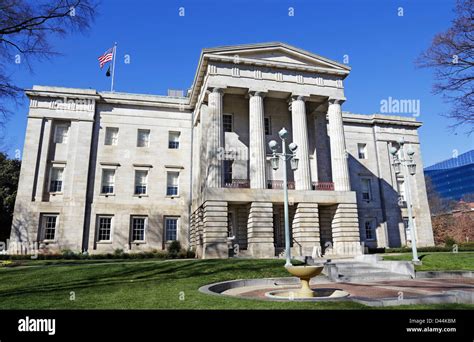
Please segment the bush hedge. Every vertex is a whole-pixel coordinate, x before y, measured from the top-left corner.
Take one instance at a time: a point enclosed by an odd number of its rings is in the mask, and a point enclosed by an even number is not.
[[[101,254],[97,254],[77,253],[70,250],[65,250],[61,253],[53,254],[38,254],[34,260],[93,260],[116,259],[165,259],[178,258],[182,259],[186,258],[190,259],[195,257],[195,253],[191,250],[180,249],[171,253],[167,251],[157,251],[134,253],[126,253],[120,249],[116,249],[113,253]],[[0,260],[30,260],[32,259],[31,255],[0,255]]]
[[[452,252],[453,250],[453,246],[449,247],[449,246],[444,247],[438,246],[434,246],[436,247],[421,247],[417,248],[418,253],[419,252]],[[401,253],[410,252],[413,250],[409,247],[402,247],[400,248],[385,248],[384,251],[377,250],[377,253]],[[474,251],[474,244],[471,242],[467,243],[463,243],[457,244],[459,253],[460,252],[467,251]]]

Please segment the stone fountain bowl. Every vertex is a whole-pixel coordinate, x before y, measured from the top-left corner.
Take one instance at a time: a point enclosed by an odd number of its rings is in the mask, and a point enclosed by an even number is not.
[[[324,266],[308,265],[303,265],[301,266],[292,266],[286,267],[287,271],[294,276],[295,276],[301,279],[308,279],[308,280],[320,274],[324,268]]]

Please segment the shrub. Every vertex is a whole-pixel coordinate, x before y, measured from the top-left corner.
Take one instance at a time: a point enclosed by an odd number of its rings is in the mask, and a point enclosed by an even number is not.
[[[181,245],[179,241],[173,241],[169,244],[168,249],[168,254],[170,258],[176,258],[181,250]]]
[[[118,249],[120,248],[116,249],[115,248],[113,255],[114,253],[114,257],[117,258],[123,258],[124,253],[123,249]]]
[[[148,252],[132,253],[126,253],[120,249],[116,249],[113,253],[99,254],[77,253],[67,249],[61,251],[61,253],[51,254],[38,254],[36,259],[32,259],[30,255],[12,255],[0,254],[0,260],[63,260],[77,259],[84,260],[124,259],[150,259],[154,258],[157,259],[180,258],[195,258],[195,252],[191,250],[182,249],[180,243],[177,241],[173,241],[168,247],[168,251],[158,250],[153,250]]]
[[[452,248],[454,244],[458,244],[457,243],[455,239],[451,237],[447,237],[445,240],[445,247]]]
[[[423,247],[417,248],[418,253],[419,252],[452,252],[453,250],[452,246],[450,247],[441,247],[437,246],[439,247]],[[401,248],[387,248],[385,249],[385,253],[408,253],[412,251],[413,250],[409,247],[405,247]],[[464,246],[466,245],[462,244],[458,245],[458,252],[470,251],[474,251],[474,246],[470,245]]]

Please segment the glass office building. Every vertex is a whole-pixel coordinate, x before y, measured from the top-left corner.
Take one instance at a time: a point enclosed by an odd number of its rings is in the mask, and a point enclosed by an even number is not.
[[[457,200],[463,199],[466,194],[474,194],[474,150],[458,155],[458,156],[435,164],[424,169],[425,176],[431,178],[433,186],[442,198]]]

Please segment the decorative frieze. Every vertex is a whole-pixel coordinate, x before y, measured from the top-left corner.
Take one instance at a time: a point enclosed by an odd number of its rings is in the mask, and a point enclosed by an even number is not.
[[[236,66],[234,63],[232,66],[228,65],[208,65],[208,74],[213,75],[218,75],[265,80],[293,83],[305,85],[309,85],[323,87],[330,87],[339,89],[343,89],[343,81],[336,76],[332,75],[324,75],[305,72],[301,72],[296,73],[273,68],[258,68],[258,69],[248,66]]]

